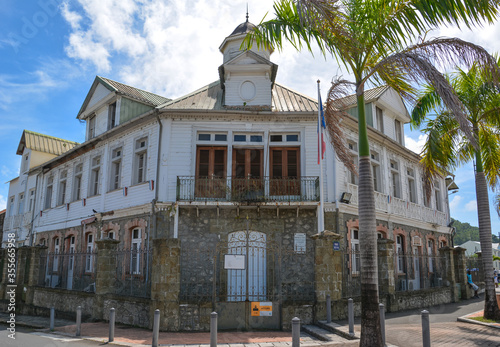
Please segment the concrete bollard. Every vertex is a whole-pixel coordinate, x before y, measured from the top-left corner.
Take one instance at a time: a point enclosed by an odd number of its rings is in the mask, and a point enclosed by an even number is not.
[[[109,317],[109,342],[113,342],[114,341],[114,337],[115,319],[115,308],[111,308],[110,310]]]
[[[331,323],[331,297],[328,293],[328,295],[326,295],[326,307],[327,319],[327,323]]]
[[[354,330],[354,313],[353,300],[354,299],[350,298],[348,300],[348,316],[349,330],[349,334],[350,336],[354,336],[355,335]]]
[[[385,331],[385,309],[384,304],[380,303],[379,305],[380,315],[380,323],[382,338],[383,345],[384,347],[386,346]]]
[[[55,311],[54,307],[51,307],[50,310],[50,331],[54,331],[55,317]]]
[[[429,347],[431,346],[430,335],[430,330],[429,313],[426,309],[421,312],[422,319],[422,329],[423,347]]]
[[[82,311],[81,306],[79,306],[77,307],[76,316],[76,335],[77,337],[81,336],[81,313]]]
[[[159,309],[156,309],[154,313],[153,333],[152,342],[152,347],[158,347],[159,333],[160,317],[160,313]]]
[[[218,328],[217,323],[217,314],[216,312],[212,312],[211,314],[210,325],[210,346],[213,347],[217,347],[217,332]]]
[[[294,317],[292,320],[292,347],[299,347],[300,345],[300,320],[298,317]]]

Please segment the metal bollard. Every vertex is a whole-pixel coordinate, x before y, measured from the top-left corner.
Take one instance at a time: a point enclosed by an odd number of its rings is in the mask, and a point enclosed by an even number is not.
[[[423,347],[429,347],[431,346],[430,335],[430,330],[429,313],[426,309],[421,312],[422,319],[422,329]]]
[[[55,315],[55,311],[54,307],[51,307],[50,310],[50,331],[54,331]]]
[[[327,323],[331,323],[331,296],[328,294],[326,297],[326,305],[327,319]]]
[[[77,307],[76,316],[76,335],[77,337],[81,336],[81,313],[82,311],[81,306],[79,306]]]
[[[114,337],[115,319],[115,308],[111,308],[110,310],[109,317],[109,342],[113,342],[114,341]]]
[[[300,320],[298,317],[294,317],[292,320],[292,347],[299,347],[300,345]]]
[[[385,347],[386,346],[385,331],[385,309],[384,304],[380,303],[379,305],[380,317],[380,325],[381,329],[383,346]]]
[[[354,299],[350,298],[348,300],[348,314],[349,330],[349,334],[350,336],[354,336],[355,335],[354,330],[354,313],[353,300]]]
[[[159,333],[160,313],[159,309],[156,309],[154,313],[153,335],[152,340],[152,347],[158,347]]]
[[[213,347],[217,347],[217,329],[218,331],[217,322],[217,314],[216,312],[212,312],[211,314],[210,327],[210,346]]]

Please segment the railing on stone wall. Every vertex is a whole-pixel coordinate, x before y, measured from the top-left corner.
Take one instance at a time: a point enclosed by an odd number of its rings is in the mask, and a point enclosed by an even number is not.
[[[95,251],[89,252],[73,252],[59,253],[43,251],[40,254],[38,286],[53,288],[57,288],[76,291],[95,292],[96,269],[97,259],[97,254]]]
[[[199,178],[192,176],[177,177],[177,201],[225,201],[248,202],[279,202],[302,201],[319,201],[319,177],[282,178],[273,178],[269,177],[253,178],[221,178],[217,177],[209,178]]]
[[[114,293],[118,295],[151,298],[152,249],[144,248],[137,249],[118,249],[115,251],[116,261],[116,274],[114,287]]]
[[[394,258],[395,280],[395,291],[413,291],[441,287],[446,285],[445,281],[446,277],[446,259],[444,255],[431,255],[416,253],[400,253],[395,254]]]

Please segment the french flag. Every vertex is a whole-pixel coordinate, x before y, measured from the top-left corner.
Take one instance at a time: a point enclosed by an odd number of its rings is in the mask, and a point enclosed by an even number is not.
[[[319,97],[319,104],[318,125],[318,130],[317,128],[318,136],[318,164],[320,164],[320,160],[324,159],[324,154],[326,150],[326,144],[324,140],[324,129],[326,129],[326,125],[324,115],[323,106],[320,94]]]

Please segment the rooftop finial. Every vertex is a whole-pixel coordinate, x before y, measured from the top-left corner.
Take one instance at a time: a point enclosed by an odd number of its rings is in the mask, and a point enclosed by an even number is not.
[[[248,4],[247,2],[247,7],[246,18],[246,22],[250,21],[249,20],[248,8]]]

